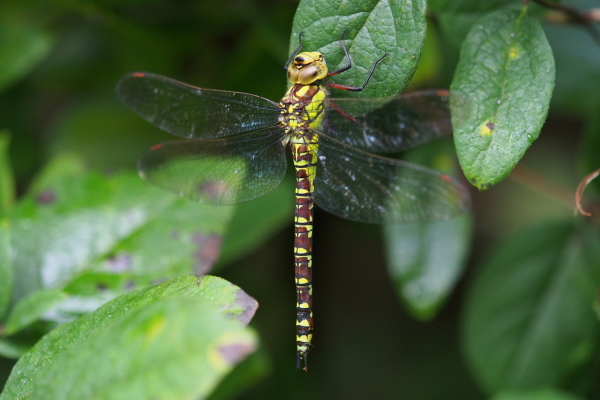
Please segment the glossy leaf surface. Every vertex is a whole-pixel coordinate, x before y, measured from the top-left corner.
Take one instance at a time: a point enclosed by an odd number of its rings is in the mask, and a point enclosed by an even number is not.
[[[7,335],[12,335],[32,323],[41,318],[44,313],[57,305],[68,296],[67,294],[59,290],[43,290],[35,292],[19,301],[11,311],[6,321],[3,332]]]
[[[65,289],[74,295],[97,298],[100,304],[112,296],[163,279],[190,272],[207,273],[217,258],[223,233],[231,213],[231,209],[203,206],[178,198],[146,184],[133,173],[124,173],[108,178],[97,173],[87,173],[77,160],[62,157],[56,160],[35,183],[31,190],[15,208],[9,217],[12,224],[12,246],[14,253],[15,283],[13,301],[42,289]],[[76,313],[79,306],[75,304],[68,313]],[[87,306],[81,312],[91,311]]]
[[[538,21],[529,17],[524,10],[501,10],[485,16],[473,27],[462,45],[460,59],[450,90],[461,95],[457,98],[451,98],[453,115],[454,139],[461,166],[469,182],[481,190],[485,190],[503,179],[521,158],[526,150],[538,136],[546,117],[555,77],[555,70],[552,52]],[[461,112],[463,98],[469,102],[469,111],[466,115]]]
[[[347,63],[338,41],[346,28],[344,40],[354,66],[351,70],[332,78],[333,82],[356,86],[362,85],[375,60],[382,56],[387,52],[388,56],[379,64],[368,86],[360,94],[340,93],[340,97],[366,97],[377,98],[393,96],[402,92],[407,85],[415,70],[420,56],[425,37],[426,26],[425,15],[426,5],[424,0],[405,1],[389,0],[382,1],[366,0],[349,2],[343,1],[312,0],[301,2],[295,15],[290,44],[290,54],[298,44],[298,34],[302,32],[303,51],[319,51],[324,55],[330,70],[342,67]]]
[[[0,398],[4,400],[28,398],[37,399],[155,399],[157,395],[162,398],[196,398],[201,395],[206,396],[229,370],[256,347],[256,340],[252,332],[242,327],[252,318],[257,306],[257,302],[238,288],[219,278],[213,277],[197,277],[188,275],[116,298],[96,311],[68,324],[64,324],[47,335],[17,363]],[[180,374],[185,369],[195,370],[196,374]]]

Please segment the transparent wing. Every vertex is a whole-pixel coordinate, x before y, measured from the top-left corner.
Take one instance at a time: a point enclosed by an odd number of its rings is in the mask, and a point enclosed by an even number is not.
[[[446,90],[428,90],[415,92],[390,98],[380,99],[328,99],[323,123],[319,129],[333,138],[345,144],[371,152],[379,153],[404,151],[418,146],[437,138],[452,134],[449,105],[450,92]]]
[[[143,155],[138,163],[138,170],[141,176],[150,182],[184,197],[203,203],[215,205],[231,205],[253,200],[270,192],[278,186],[286,173],[286,160],[284,147],[281,141],[284,134],[280,127],[264,129],[258,132],[253,132],[230,139],[173,141],[155,145]]]
[[[446,174],[414,164],[378,156],[354,149],[323,134],[319,134],[318,162],[315,181],[315,201],[320,207],[337,216],[351,220],[370,223],[411,223],[449,219],[467,210],[470,204],[469,194],[465,188]]]
[[[146,120],[164,131],[183,138],[204,139],[214,139],[272,126],[278,123],[279,109],[277,103],[255,95],[235,92],[205,89],[193,86],[159,75],[141,72],[135,72],[122,77],[116,87],[117,95],[123,103]]]

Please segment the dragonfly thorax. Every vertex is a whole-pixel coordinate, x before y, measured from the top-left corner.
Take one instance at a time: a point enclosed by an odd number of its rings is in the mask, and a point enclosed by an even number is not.
[[[303,52],[296,56],[293,61],[289,66],[287,72],[288,80],[293,84],[299,84],[308,85],[325,78],[328,73],[328,69],[325,63],[323,55],[317,52]]]
[[[285,128],[288,133],[297,136],[305,136],[309,129],[317,129],[322,122],[324,105],[323,103],[326,97],[326,92],[319,84],[302,84],[298,83],[291,86],[282,99],[279,104],[281,111],[280,122]]]

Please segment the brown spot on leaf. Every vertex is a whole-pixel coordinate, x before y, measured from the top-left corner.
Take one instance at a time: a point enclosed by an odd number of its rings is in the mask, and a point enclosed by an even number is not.
[[[198,233],[194,233],[193,240],[197,247],[197,249],[194,254],[196,261],[194,268],[195,273],[199,275],[207,274],[212,268],[219,254],[222,241],[222,237],[216,234],[206,235]]]
[[[236,294],[236,304],[244,310],[237,315],[233,315],[234,318],[243,324],[246,325],[251,321],[259,305],[257,301],[246,293],[243,290],[239,289]]]
[[[52,203],[56,201],[56,193],[52,190],[47,189],[42,192],[36,197],[36,201],[40,204],[48,204]]]
[[[236,343],[234,344],[222,346],[218,349],[219,353],[228,364],[232,366],[236,364],[243,359],[250,353],[254,350],[254,346],[248,343]]]
[[[486,123],[486,127],[492,131],[495,129],[495,124],[491,121],[489,121]]]
[[[132,260],[129,254],[124,253],[122,254],[114,255],[108,259],[108,269],[113,272],[122,272],[129,271],[132,267]]]
[[[127,290],[131,290],[135,288],[135,282],[133,280],[129,280],[125,283],[124,288]]]

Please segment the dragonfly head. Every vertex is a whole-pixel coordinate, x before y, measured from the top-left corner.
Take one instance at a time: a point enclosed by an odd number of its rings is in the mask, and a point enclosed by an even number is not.
[[[326,77],[328,73],[328,69],[325,63],[323,55],[317,52],[304,52],[297,55],[289,66],[287,73],[288,79],[293,85],[298,83],[307,85],[313,83]]]

